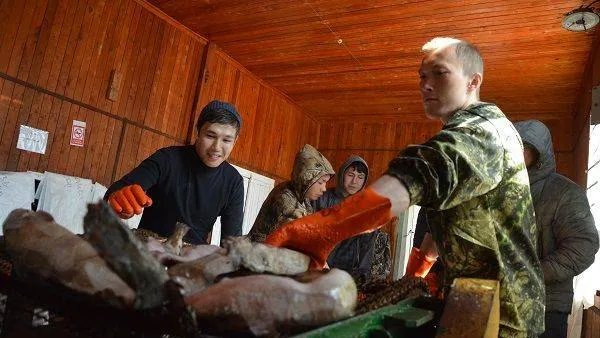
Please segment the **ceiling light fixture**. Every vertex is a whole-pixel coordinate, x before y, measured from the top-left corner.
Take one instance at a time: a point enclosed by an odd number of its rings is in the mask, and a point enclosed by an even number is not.
[[[595,26],[600,22],[600,16],[596,13],[595,9],[591,7],[592,5],[600,0],[596,0],[584,7],[580,7],[566,14],[562,22],[562,27],[568,30],[573,31],[586,31],[591,29]]]

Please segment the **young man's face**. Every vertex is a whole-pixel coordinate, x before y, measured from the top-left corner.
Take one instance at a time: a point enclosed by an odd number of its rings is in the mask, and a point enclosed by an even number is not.
[[[317,200],[320,196],[321,197],[326,190],[326,185],[329,180],[331,176],[327,174],[322,176],[314,183],[311,186],[308,190],[306,194],[306,198],[307,198],[311,201]]]
[[[469,87],[472,77],[464,75],[461,63],[457,58],[454,45],[442,49],[431,52],[424,57],[419,73],[420,77],[420,90],[427,118],[445,120],[449,117],[457,110],[461,108],[465,108],[469,99],[469,93],[474,89]]]
[[[364,173],[359,173],[355,168],[351,167],[345,170],[343,181],[343,186],[345,191],[347,195],[352,195],[360,191],[363,186],[365,182],[366,176]]]
[[[237,130],[234,126],[215,123],[205,123],[200,129],[195,145],[196,152],[206,166],[217,167],[226,160],[227,160],[232,150],[237,139]]]
[[[525,164],[528,169],[537,162],[537,152],[533,147],[528,144],[524,144],[524,156]]]

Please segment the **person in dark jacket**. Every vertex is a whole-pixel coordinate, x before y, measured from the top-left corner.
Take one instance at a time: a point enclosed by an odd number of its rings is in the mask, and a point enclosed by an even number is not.
[[[593,263],[595,254],[599,247],[598,235],[585,192],[582,188],[564,176],[557,173],[550,131],[544,124],[536,120],[517,122],[515,126],[523,140],[525,161],[527,166],[539,235],[538,251],[542,266],[546,288],[546,307],[545,320],[546,330],[542,337],[567,337],[567,318],[571,311],[573,298],[573,278],[584,271]]]
[[[177,222],[185,223],[190,229],[184,239],[193,244],[205,244],[217,218],[221,217],[221,237],[242,235],[243,205],[244,189],[242,176],[227,160],[236,142],[241,126],[242,120],[235,107],[228,103],[216,100],[211,102],[202,109],[196,127],[198,136],[194,145],[168,147],[160,149],[123,177],[110,186],[104,197],[119,217],[126,219],[144,211],[138,228],[150,230],[162,236],[170,236],[173,232]]]
[[[378,231],[360,235],[347,239],[338,244],[328,257],[327,262],[330,268],[337,268],[342,269],[350,273],[355,279],[362,280],[372,279],[372,273],[373,259],[375,252],[376,237],[382,232]],[[368,166],[365,160],[359,156],[354,155],[347,158],[337,171],[337,183],[335,187],[330,188],[315,202],[316,206],[316,211],[329,208],[339,203],[348,196],[355,194],[362,190],[366,185],[369,173]],[[386,277],[385,268],[383,272],[376,272],[375,279],[382,279]],[[389,273],[389,253],[388,255],[388,261],[381,263],[387,267]],[[387,249],[383,246],[382,250]],[[387,236],[384,232],[383,236]]]

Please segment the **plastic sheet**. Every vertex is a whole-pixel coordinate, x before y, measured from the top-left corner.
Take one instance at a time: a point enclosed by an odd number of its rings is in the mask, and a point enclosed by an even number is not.
[[[31,205],[34,200],[35,182],[35,175],[25,172],[10,172],[0,171],[0,225],[2,224],[11,211],[18,208],[31,209]],[[2,235],[2,227],[0,227],[0,235]]]
[[[36,197],[39,196],[38,211],[42,210],[51,214],[57,223],[74,233],[79,234],[83,233],[83,217],[87,211],[87,203],[91,200],[92,188],[92,180],[48,172],[44,172],[44,177],[37,190]]]

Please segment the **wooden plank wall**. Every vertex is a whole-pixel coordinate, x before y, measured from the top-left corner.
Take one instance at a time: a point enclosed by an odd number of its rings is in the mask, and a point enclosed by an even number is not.
[[[385,171],[390,160],[394,158],[400,150],[411,144],[417,144],[425,141],[440,129],[441,124],[434,122],[395,122],[390,121],[378,122],[363,122],[359,121],[345,122],[337,120],[320,124],[319,148],[336,169],[342,164],[348,156],[355,154],[364,158],[369,165],[370,171],[369,180],[372,182],[382,175]]]
[[[109,184],[159,147],[186,142],[199,72],[207,42],[139,0],[2,0],[0,5],[0,170],[22,170],[49,171],[90,178],[105,185]],[[46,154],[40,155],[15,149],[20,124],[49,131],[49,141]],[[74,119],[87,122],[85,147],[69,146],[71,124]],[[115,71],[120,79],[116,100],[112,101],[105,99],[111,71]]]
[[[278,182],[289,179],[291,175],[295,154],[306,142],[316,146],[318,141],[319,124],[305,113],[288,98],[262,81],[217,47],[210,43],[207,54],[205,71],[203,75],[198,102],[195,111],[195,116],[199,114],[204,105],[214,99],[219,99],[234,103],[242,116],[243,124],[239,138],[230,157],[230,162],[275,179]],[[192,140],[196,135],[191,135]]]

